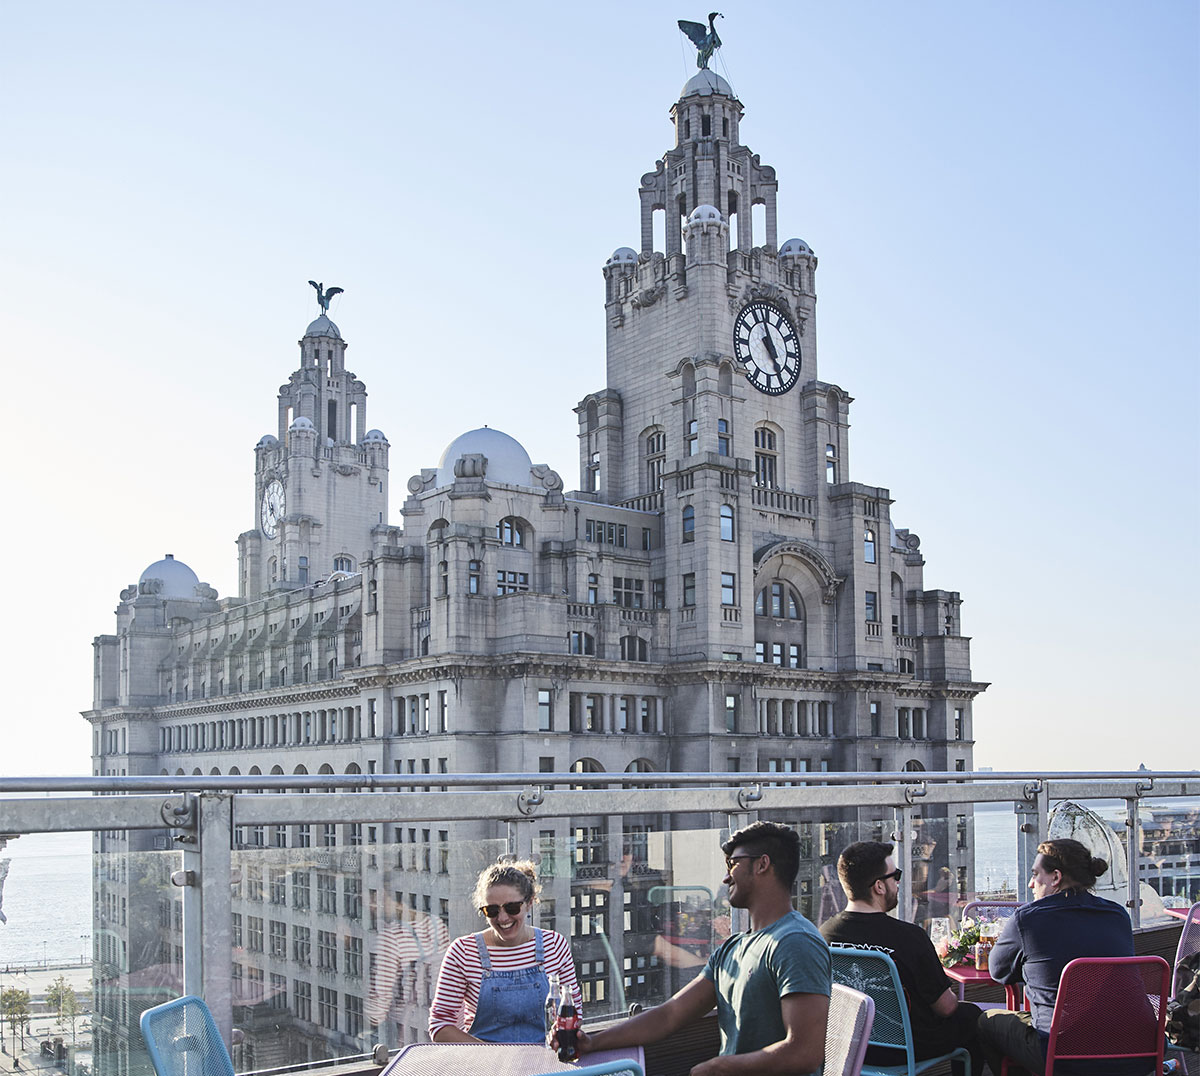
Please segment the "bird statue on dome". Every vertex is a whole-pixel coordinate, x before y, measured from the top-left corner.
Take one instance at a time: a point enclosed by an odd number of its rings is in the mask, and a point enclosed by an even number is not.
[[[323,284],[311,280],[307,282],[317,291],[317,297],[320,308],[323,314],[328,315],[329,307],[330,302],[335,295],[343,293],[344,289],[337,287],[331,287],[326,290]]]
[[[722,43],[714,26],[715,18],[722,17],[721,13],[713,12],[708,15],[708,28],[702,23],[685,20],[678,20],[678,27],[692,42],[698,50],[697,61],[697,67],[702,70],[707,69],[709,60],[716,49],[720,48]]]

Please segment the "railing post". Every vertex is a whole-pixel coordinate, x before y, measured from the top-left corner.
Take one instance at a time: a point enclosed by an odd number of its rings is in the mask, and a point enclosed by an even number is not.
[[[749,825],[758,819],[758,813],[754,810],[728,813],[728,826],[730,834]],[[747,932],[751,929],[748,909],[730,907],[730,921],[731,933]]]
[[[1047,783],[1039,780],[1026,787],[1027,798],[1014,804],[1017,821],[1017,838],[1018,876],[1016,880],[1017,900],[1025,902],[1031,898],[1027,883],[1032,871],[1038,845],[1047,838],[1049,814],[1049,791]]]
[[[532,820],[526,819],[509,819],[507,823],[507,837],[508,853],[518,860],[528,860],[532,858],[533,851],[532,830]]]
[[[201,995],[211,1011],[221,1036],[228,1049],[232,1044],[232,942],[231,921],[232,839],[233,795],[228,793],[202,793],[199,797],[199,819],[198,830],[200,869],[197,876],[201,909],[200,918],[203,939]]]
[[[1140,844],[1141,838],[1140,815],[1140,801],[1137,796],[1126,798],[1127,814],[1125,823],[1127,831],[1126,852],[1128,877],[1127,882],[1128,891],[1127,904],[1132,926],[1135,931],[1140,928],[1140,910],[1142,901],[1140,895]]]
[[[896,846],[894,857],[898,867],[903,871],[899,886],[899,919],[910,923],[913,910],[912,895],[913,813],[912,806],[895,807],[895,829],[893,836]]]

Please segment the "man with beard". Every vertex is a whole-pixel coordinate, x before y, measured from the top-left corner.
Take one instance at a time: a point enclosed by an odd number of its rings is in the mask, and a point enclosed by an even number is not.
[[[759,821],[736,832],[723,844],[729,904],[749,911],[750,931],[732,935],[710,957],[703,973],[663,1004],[607,1029],[579,1035],[580,1053],[648,1044],[663,1039],[716,1007],[722,1043],[720,1056],[693,1067],[690,1076],[728,1076],[785,1073],[795,1076],[818,1072],[823,1062],[831,979],[830,952],[814,926],[792,908],[791,893],[799,865],[799,836],[787,826]]]
[[[895,962],[909,1008],[915,1060],[937,1057],[961,1046],[970,1051],[972,1076],[982,1073],[983,1056],[976,1029],[981,1009],[970,1003],[960,1003],[929,938],[919,926],[887,915],[898,905],[901,870],[896,867],[892,844],[864,840],[847,846],[838,859],[838,876],[848,899],[846,909],[822,924],[820,930],[826,941],[885,952]],[[866,1061],[873,1065],[904,1064],[903,1052],[883,1047],[868,1047]]]

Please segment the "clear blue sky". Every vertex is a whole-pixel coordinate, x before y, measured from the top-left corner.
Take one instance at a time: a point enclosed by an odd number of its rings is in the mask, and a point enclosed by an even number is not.
[[[254,525],[253,444],[275,426],[275,392],[297,363],[296,341],[315,312],[309,277],[346,288],[333,311],[370,393],[368,420],[392,442],[392,498],[461,431],[486,423],[503,429],[577,485],[574,403],[604,383],[602,263],[617,245],[638,246],[638,179],[672,143],[668,111],[695,62],[674,21],[705,13],[656,2],[577,5],[226,3],[9,4],[5,6],[2,322],[5,430],[15,445],[3,474],[8,540],[0,774],[87,772],[92,636],[112,630],[119,590],[170,551],[225,595],[236,593],[236,534]],[[998,768],[1200,766],[1192,669],[1196,665],[1200,241],[1200,26],[1193,2],[1074,2],[726,5],[716,63],[746,106],[742,139],[778,170],[780,237],[801,236],[818,252],[820,375],[852,393],[850,478],[890,488],[896,522],[922,535],[927,586],[961,591],[976,677],[993,685],[976,704],[977,763]]]

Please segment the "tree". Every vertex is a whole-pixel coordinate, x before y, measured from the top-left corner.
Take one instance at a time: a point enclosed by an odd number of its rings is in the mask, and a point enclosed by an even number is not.
[[[13,1053],[16,1054],[16,1037],[18,1028],[22,1029],[22,1045],[23,1043],[23,1028],[29,1022],[31,997],[28,991],[16,988],[9,988],[0,993],[0,1012],[8,1019],[13,1035]]]
[[[52,983],[47,991],[46,1000],[49,1005],[57,1010],[57,1026],[61,1031],[66,1020],[70,1021],[72,1036],[72,1044],[75,1045],[75,1020],[80,1011],[78,997],[72,985],[66,980],[65,976],[59,975]]]

